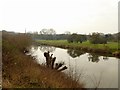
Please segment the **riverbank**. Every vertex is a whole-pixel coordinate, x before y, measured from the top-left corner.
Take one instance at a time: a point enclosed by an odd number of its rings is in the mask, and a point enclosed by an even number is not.
[[[81,50],[82,51],[93,53],[101,54],[109,56],[114,56],[120,58],[120,50],[118,50],[118,43],[116,42],[109,42],[106,44],[92,44],[88,41],[81,43],[69,43],[65,40],[36,40],[36,44],[39,45],[48,45],[62,48],[69,49]]]
[[[47,68],[44,66],[42,66],[33,60],[33,58],[29,56],[25,55],[24,50],[24,49],[30,45],[31,45],[31,41],[32,42],[30,37],[24,34],[14,34],[16,35],[9,34],[6,32],[4,32],[2,38],[2,87],[5,88],[83,88],[84,86],[84,85],[79,83],[66,75],[64,73],[54,70]]]

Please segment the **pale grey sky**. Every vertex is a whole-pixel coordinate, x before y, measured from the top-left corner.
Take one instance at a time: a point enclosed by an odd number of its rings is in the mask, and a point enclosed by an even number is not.
[[[39,31],[44,28],[48,28],[46,29],[53,28],[58,33],[64,33],[65,31],[69,31],[72,33],[77,33],[88,34],[94,32],[110,33],[114,33],[118,32],[118,1],[120,1],[120,0],[1,0],[0,3],[0,30],[4,30],[20,32],[24,32],[25,30],[33,32],[35,31]]]

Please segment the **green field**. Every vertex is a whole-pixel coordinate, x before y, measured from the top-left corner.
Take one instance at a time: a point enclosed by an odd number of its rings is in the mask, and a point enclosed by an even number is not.
[[[81,43],[68,43],[67,40],[37,40],[36,42],[39,44],[45,45],[49,45],[57,47],[65,48],[76,49],[82,49],[87,51],[98,52],[102,53],[104,52],[107,53],[105,52],[109,53],[107,52],[112,53],[114,53],[112,52],[118,51],[118,43],[116,42],[109,42],[106,44],[92,44],[88,41]]]
[[[64,45],[78,47],[79,46],[93,48],[103,48],[107,47],[112,50],[118,50],[118,43],[116,42],[109,42],[106,44],[92,44],[88,41],[81,43],[68,43],[67,40],[38,40],[36,41],[42,44],[55,45],[55,46],[60,45]]]

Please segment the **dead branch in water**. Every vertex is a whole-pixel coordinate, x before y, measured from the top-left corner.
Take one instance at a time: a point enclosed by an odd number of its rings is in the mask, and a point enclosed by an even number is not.
[[[54,69],[59,71],[63,71],[63,70],[67,69],[67,66],[62,67],[63,65],[63,63],[57,63],[55,64],[56,57],[52,57],[53,55],[52,53],[51,56],[49,50],[48,52],[44,52],[44,55],[46,59],[46,66],[49,68]],[[58,68],[63,67],[60,69]]]

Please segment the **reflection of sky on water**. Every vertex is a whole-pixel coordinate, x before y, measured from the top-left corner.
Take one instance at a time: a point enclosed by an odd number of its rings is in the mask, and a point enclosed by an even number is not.
[[[94,83],[98,83],[98,82],[101,76],[101,82],[99,86],[101,88],[117,88],[118,86],[118,60],[116,58],[112,57],[99,56],[94,54],[84,53],[77,51],[78,52],[74,51],[71,51],[77,53],[75,56],[77,57],[73,57],[69,55],[71,55],[70,53],[72,52],[69,52],[69,54],[67,49],[56,48],[54,47],[53,51],[50,53],[53,53],[53,58],[54,56],[58,59],[56,59],[55,63],[58,62],[65,62],[65,65],[69,68],[63,72],[71,74],[70,73],[72,72],[77,75],[83,74],[82,75],[80,79],[82,79],[80,80],[86,83],[86,87],[91,88],[93,88],[97,85],[94,85]],[[36,49],[32,48],[31,50],[32,56],[36,56],[38,64],[39,62],[40,64],[45,63],[45,58],[43,54],[45,52],[41,51],[41,49],[43,47],[39,47]],[[45,47],[44,49],[47,49],[45,50],[44,51],[50,50],[50,47]],[[96,58],[97,60],[97,61],[95,60]],[[93,62],[92,60],[93,58]]]

